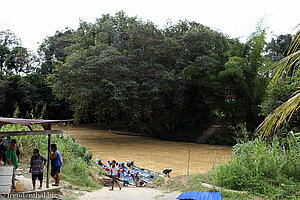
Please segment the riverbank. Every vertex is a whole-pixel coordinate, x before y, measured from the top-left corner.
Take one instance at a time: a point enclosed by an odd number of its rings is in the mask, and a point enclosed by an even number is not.
[[[220,192],[222,197],[222,200],[231,200],[235,199],[242,200],[261,200],[268,199],[264,197],[252,194],[251,194],[246,191],[241,191],[229,190],[225,188],[213,186],[208,184],[211,181],[208,175],[209,174],[202,174],[198,173],[196,174],[192,174],[188,176],[184,175],[182,176],[178,176],[170,179],[160,180],[155,181],[152,186],[156,189],[169,192],[171,193],[174,192],[179,193],[191,191],[210,192]]]
[[[205,172],[200,169],[211,160],[204,159],[207,157],[211,158],[225,151],[226,147],[215,145],[203,145],[190,143],[163,141],[153,138],[149,138],[133,136],[116,135],[103,130],[95,129],[88,127],[77,126],[65,128],[65,135],[57,135],[52,138],[52,142],[56,143],[63,156],[64,162],[61,173],[62,179],[65,183],[62,189],[64,199],[72,199],[81,198],[80,195],[99,195],[103,195],[109,199],[111,190],[99,189],[105,184],[101,181],[103,178],[101,169],[94,160],[92,153],[88,151],[87,147],[80,145],[86,143],[91,151],[95,147],[105,155],[98,157],[103,159],[106,155],[110,160],[115,159],[119,161],[124,161],[138,155],[139,160],[134,160],[136,165],[159,172],[158,167],[165,167],[172,166],[175,173],[171,172],[171,178],[159,179],[155,180],[153,185],[146,186],[151,188],[140,188],[133,190],[139,198],[140,193],[149,191],[149,198],[163,199],[166,195],[160,191],[165,191],[177,193],[189,191],[213,192],[220,190],[223,200],[240,199],[244,200],[249,199],[287,199],[296,199],[300,196],[299,189],[299,169],[292,166],[299,166],[299,137],[292,136],[289,140],[288,152],[282,144],[275,140],[271,144],[266,141],[258,140],[240,143],[235,146],[231,159],[220,164],[216,160],[216,156]],[[43,136],[23,136],[16,138],[21,151],[21,163],[26,170],[33,148],[39,148],[41,153],[46,155],[47,149],[47,138]],[[204,187],[201,183],[208,183],[219,187],[208,188]],[[248,193],[238,193],[226,190],[226,189],[247,191]],[[140,164],[144,161],[149,162],[153,167],[148,167],[144,164]],[[189,172],[189,176],[178,174],[179,170],[183,170],[183,174]],[[190,160],[189,167],[194,170],[186,171],[188,162]],[[123,196],[127,198],[127,190],[125,187]],[[188,161],[188,154],[190,149],[190,159]],[[196,166],[194,161],[200,163]]]

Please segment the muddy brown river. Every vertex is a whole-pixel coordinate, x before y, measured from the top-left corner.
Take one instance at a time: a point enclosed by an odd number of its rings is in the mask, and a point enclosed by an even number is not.
[[[94,125],[80,125],[78,126],[68,126],[60,127],[64,130],[64,134],[74,136],[79,143],[88,147],[88,150],[93,150],[93,159],[99,158],[105,161],[114,159],[119,162],[124,162],[127,160],[134,161],[136,165],[141,167],[159,172],[167,168],[173,169],[171,176],[183,175],[187,174],[188,169],[190,174],[197,173],[204,173],[210,170],[213,166],[218,164],[221,162],[225,162],[229,159],[232,149],[230,146],[214,145],[200,144],[181,142],[167,141],[149,137],[122,135],[114,134],[108,131],[99,129]],[[189,170],[188,167],[189,148],[190,150],[190,155]]]

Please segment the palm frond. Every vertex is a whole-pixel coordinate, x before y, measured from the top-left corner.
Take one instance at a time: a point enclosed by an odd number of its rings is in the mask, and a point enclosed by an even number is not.
[[[267,70],[271,71],[272,75],[272,79],[271,82],[274,83],[278,82],[278,80],[279,80],[285,76],[286,78],[289,74],[290,70],[299,66],[300,58],[300,50],[286,57],[267,68]]]
[[[289,121],[295,111],[299,108],[300,102],[300,90],[298,90],[291,98],[280,106],[261,123],[256,131],[261,132],[262,139],[274,131],[275,132],[283,122],[287,119],[287,123]],[[292,75],[295,70],[300,66],[300,52],[299,48],[300,42],[300,32],[299,30],[288,47],[287,56],[278,62],[270,66],[268,69],[272,74],[272,78],[271,82],[274,84],[284,77]]]
[[[292,41],[289,46],[288,49],[287,55],[288,55],[292,54],[296,52],[300,44],[300,32],[297,32],[293,39],[292,40]]]
[[[271,81],[272,83],[276,83],[279,80],[285,76],[289,76],[290,74],[291,69],[294,69],[300,65],[300,51],[297,49],[299,49],[300,41],[300,30],[294,37],[291,42],[288,48],[287,52],[288,52],[286,57],[279,61],[268,67],[267,70],[271,72],[272,76],[272,80]]]
[[[268,135],[273,131],[275,132],[283,122],[287,119],[288,123],[290,119],[295,111],[299,108],[300,104],[300,90],[299,90],[294,93],[294,96],[280,106],[261,123],[257,129],[257,131],[262,133],[261,134],[262,138],[266,137]]]

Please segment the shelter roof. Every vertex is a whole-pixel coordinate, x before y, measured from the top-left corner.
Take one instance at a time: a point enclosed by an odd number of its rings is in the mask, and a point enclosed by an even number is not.
[[[42,124],[57,123],[70,122],[74,121],[73,119],[67,120],[46,120],[30,119],[13,118],[1,118],[0,116],[0,124],[21,124],[29,126],[31,125],[38,124]]]

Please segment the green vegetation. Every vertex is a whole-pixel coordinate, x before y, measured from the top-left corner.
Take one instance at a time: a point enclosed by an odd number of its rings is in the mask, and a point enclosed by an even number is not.
[[[68,28],[62,31],[58,31],[52,36],[47,37],[39,47],[38,56],[34,56],[20,45],[19,39],[8,30],[0,32],[0,57],[2,72],[0,78],[0,86],[3,92],[0,96],[0,115],[28,118],[35,115],[39,118],[58,119],[74,117],[77,122],[104,122],[108,124],[115,122],[125,122],[128,129],[164,139],[194,142],[204,129],[211,123],[219,121],[228,128],[243,123],[249,131],[253,132],[262,119],[259,115],[261,111],[260,105],[264,100],[268,77],[262,70],[263,66],[280,57],[277,48],[292,37],[278,37],[269,44],[265,42],[266,32],[263,27],[258,26],[255,32],[250,35],[245,44],[234,38],[230,38],[221,33],[197,22],[181,21],[169,24],[163,29],[159,29],[154,23],[141,21],[136,17],[130,17],[121,11],[112,16],[108,14],[103,15],[93,23],[80,21],[78,29],[74,30]],[[232,138],[233,134],[228,131],[227,138]],[[235,143],[232,139],[228,143]]]
[[[265,30],[260,27],[250,36],[246,44],[241,43],[238,39],[232,39],[225,36],[221,33],[196,22],[180,21],[163,29],[159,29],[151,22],[144,22],[134,17],[127,17],[124,12],[118,12],[115,16],[103,15],[93,23],[80,22],[78,29],[73,31],[68,29],[46,39],[40,50],[43,52],[44,58],[53,70],[48,76],[48,80],[56,96],[61,99],[65,99],[72,104],[75,120],[79,122],[89,122],[100,121],[108,123],[116,121],[126,121],[129,129],[141,132],[165,139],[187,141],[194,141],[201,131],[205,129],[208,123],[218,118],[222,120],[224,124],[235,126],[240,123],[245,123],[248,130],[253,132],[262,119],[257,115],[261,112],[258,106],[263,100],[267,83],[267,77],[260,68],[266,63],[266,59],[263,55],[265,47]],[[64,47],[63,53],[59,48]]]
[[[157,187],[162,187],[165,189],[173,191],[192,191],[215,192],[217,188],[209,189],[204,187],[201,183],[208,183],[221,188],[220,191],[223,199],[299,199],[300,197],[300,149],[300,134],[291,134],[284,140],[273,140],[271,143],[264,140],[256,139],[252,141],[242,142],[234,146],[234,152],[231,159],[227,162],[214,167],[208,174],[195,174],[188,176],[183,176],[175,177],[165,182],[157,181],[153,184]],[[246,191],[249,193],[241,193],[225,190],[227,189],[238,191]]]
[[[228,162],[220,164],[206,174],[195,174],[188,176],[182,176],[171,178],[165,182],[161,180],[156,180],[153,184],[154,187],[161,187],[168,190],[175,191],[192,191],[215,192],[218,188],[209,189],[204,187],[201,183],[208,183],[214,186],[219,187],[222,195],[222,199],[296,199],[300,198],[300,137],[300,133],[289,132],[285,137],[281,137],[266,140],[258,139],[248,140],[246,137],[233,147],[233,153],[231,158]],[[239,193],[233,191],[246,191],[248,193]],[[246,136],[248,132],[241,134]],[[242,126],[241,132],[245,131]],[[228,189],[233,190],[229,192]]]
[[[300,152],[300,140],[299,136],[297,137],[290,136],[290,138],[283,143],[281,143],[277,140],[272,141],[270,144],[268,142],[257,139],[247,142],[238,144],[234,146],[234,151],[232,157],[229,161],[214,168],[210,173],[213,184],[235,190],[246,191],[257,194],[263,194],[273,198],[284,199],[288,198],[295,199],[300,197],[300,167],[300,160],[299,156]]]
[[[53,143],[57,144],[58,149],[61,153],[63,158],[63,165],[61,170],[61,174],[62,180],[64,180],[71,184],[73,188],[77,188],[81,190],[90,190],[95,189],[100,187],[100,184],[96,181],[98,177],[102,175],[102,171],[95,161],[92,160],[92,152],[87,152],[86,147],[79,144],[75,142],[74,138],[61,135],[52,135],[51,139]],[[33,149],[38,148],[41,154],[47,158],[48,152],[48,137],[45,135],[29,135],[25,136],[14,136],[13,138],[17,139],[17,144],[20,148],[21,154],[21,163],[24,167],[22,168],[29,167],[30,159],[31,158]],[[2,126],[1,131],[29,131],[28,127],[19,125],[20,124],[12,125],[8,125]],[[41,129],[40,126],[35,125],[33,129]]]
[[[191,190],[207,191],[200,185],[204,181],[226,188],[247,191],[251,194],[240,194],[221,190],[223,199],[248,199],[258,195],[273,199],[299,199],[300,155],[299,134],[299,114],[300,96],[299,85],[300,31],[295,35],[281,35],[266,43],[266,31],[260,24],[245,43],[196,22],[180,21],[174,24],[170,23],[163,29],[159,29],[153,22],[139,20],[135,17],[129,17],[122,11],[113,16],[106,14],[96,19],[95,23],[80,22],[78,30],[66,29],[46,38],[39,48],[38,58],[21,45],[20,39],[9,30],[0,32],[0,115],[30,118],[35,115],[41,118],[57,119],[74,117],[77,122],[104,122],[108,124],[115,122],[125,122],[128,129],[164,139],[194,142],[208,124],[218,122],[227,127],[228,133],[224,131],[235,145],[233,155],[229,162],[216,167],[207,175],[192,175],[181,180],[172,179],[165,184],[161,179],[156,180],[154,186],[164,185],[169,189],[186,191]],[[57,143],[67,164],[63,166],[63,179],[87,188],[95,188],[99,186],[87,175],[100,173],[95,163],[91,159],[91,154],[86,152],[86,148],[76,144],[72,138],[61,136],[53,136],[53,142]],[[30,154],[33,148],[40,148],[43,154],[47,154],[46,146],[47,140],[45,136],[26,136],[18,138],[19,144],[26,154]],[[260,133],[265,140],[258,139]],[[213,138],[209,143],[216,143]],[[259,130],[255,131],[260,122]]]
[[[285,57],[279,61],[268,67],[268,69],[272,75],[272,79],[269,85],[275,85],[279,82],[285,82],[289,84],[288,82],[292,80],[294,82],[290,86],[297,90],[291,94],[290,93],[291,97],[274,110],[259,126],[257,130],[261,132],[262,137],[265,137],[277,132],[280,132],[280,127],[286,127],[286,125],[290,120],[295,113],[296,115],[300,105],[300,93],[299,86],[297,78],[293,79],[289,78],[294,76],[295,74],[298,75],[298,68],[300,64],[299,59],[300,61],[300,31],[298,31],[289,45],[286,51]]]
[[[218,190],[215,188],[207,188],[203,186],[202,187],[202,183],[206,183],[209,182],[209,178],[207,174],[191,174],[193,175],[185,176],[180,176],[172,178],[164,183],[165,182],[159,182],[160,184],[155,183],[155,187],[159,187],[169,191],[178,191],[185,192],[190,191],[211,192],[220,192],[223,200],[242,199],[240,200],[258,199],[262,199],[264,198],[260,196],[256,196],[252,194],[242,193],[231,191],[226,190],[222,189]]]

